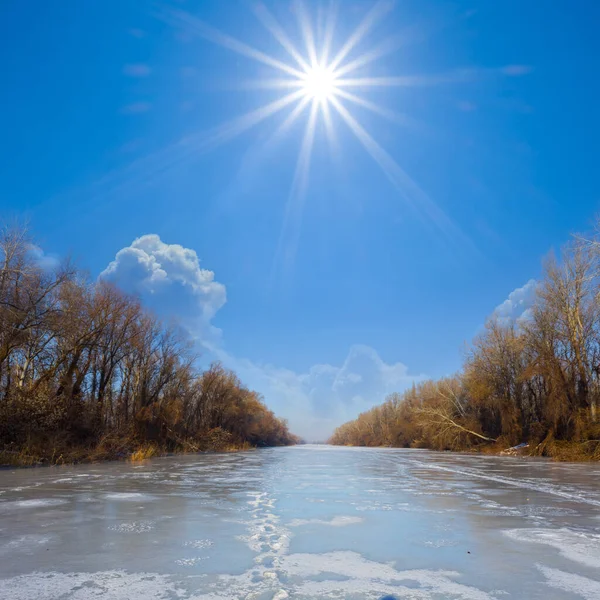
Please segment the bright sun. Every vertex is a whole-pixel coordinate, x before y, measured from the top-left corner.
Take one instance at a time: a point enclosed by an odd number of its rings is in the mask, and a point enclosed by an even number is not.
[[[206,144],[217,144],[233,138],[286,109],[287,114],[272,135],[273,141],[304,114],[308,113],[286,210],[276,262],[284,263],[293,257],[299,238],[299,223],[305,198],[318,119],[323,121],[325,133],[333,149],[338,148],[334,120],[345,124],[407,201],[435,223],[446,234],[452,233],[454,228],[448,218],[418,186],[394,159],[374,138],[354,113],[353,106],[375,114],[396,124],[407,122],[404,116],[365,97],[362,92],[379,88],[430,85],[442,82],[464,81],[461,70],[457,79],[453,74],[440,76],[370,76],[365,68],[401,45],[397,36],[383,40],[365,52],[357,52],[360,44],[377,22],[385,17],[395,4],[389,0],[373,0],[373,5],[345,40],[335,41],[335,29],[339,0],[329,0],[329,10],[323,13],[319,9],[316,21],[306,9],[307,0],[291,0],[305,48],[297,47],[262,0],[251,2],[256,16],[292,60],[287,60],[268,54],[210,26],[191,14],[179,9],[165,9],[163,17],[167,22],[183,28],[186,33],[193,33],[280,72],[279,77],[253,80],[244,83],[260,89],[282,91],[281,95],[265,104],[218,127],[211,134]]]
[[[332,99],[336,93],[336,79],[335,74],[331,68],[325,67],[320,65],[316,65],[307,70],[302,79],[302,86],[305,96],[319,102],[324,103]]]

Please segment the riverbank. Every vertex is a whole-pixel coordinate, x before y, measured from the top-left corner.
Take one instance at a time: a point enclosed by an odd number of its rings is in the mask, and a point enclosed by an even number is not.
[[[14,465],[61,464],[130,458],[137,459],[173,452],[218,451],[293,444],[298,441],[286,424],[267,407],[260,394],[244,385],[235,373],[217,362],[201,370],[191,340],[177,327],[165,324],[136,298],[103,280],[91,280],[67,261],[44,269],[30,248],[37,246],[24,228],[0,226],[1,285],[0,296],[0,462]]]
[[[537,457],[542,457],[549,458],[558,462],[577,462],[600,461],[600,440],[587,440],[582,442],[548,439],[538,443],[529,443],[525,442],[516,446],[507,448],[503,448],[497,444],[481,447],[481,453],[493,455],[508,456]]]
[[[175,445],[168,445],[151,442],[142,442],[116,436],[106,436],[95,445],[79,446],[69,446],[37,443],[17,448],[8,448],[0,449],[0,467],[29,467],[96,463],[112,461],[131,461],[136,462],[152,458],[184,454],[217,453],[227,453],[251,450],[260,447],[247,441],[234,441],[222,431],[218,432],[212,431],[200,440],[184,440]]]
[[[412,446],[412,448],[457,454],[494,456],[509,456],[527,458],[545,458],[558,462],[600,462],[600,440],[588,440],[584,442],[579,442],[549,439],[539,443],[530,443],[524,442],[516,446],[508,447],[504,444],[496,442],[488,444],[483,444],[467,449],[435,449],[418,446]],[[376,445],[370,446],[347,444],[331,444],[349,447],[367,447],[375,449],[388,448],[410,448],[405,446]]]

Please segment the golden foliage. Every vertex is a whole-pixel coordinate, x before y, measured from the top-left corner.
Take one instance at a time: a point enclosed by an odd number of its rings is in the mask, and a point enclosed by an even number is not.
[[[68,263],[54,270],[46,270],[36,263],[26,230],[6,229],[0,233],[0,441],[3,461],[30,464],[123,458],[144,459],[162,452],[282,445],[296,443],[285,422],[277,418],[264,404],[258,394],[245,388],[234,373],[215,363],[204,373],[196,371],[188,343],[141,306],[140,302],[105,282],[89,282]]]
[[[498,451],[528,440],[530,453],[562,460],[600,460],[600,416],[597,409],[600,396],[600,236],[588,240],[581,238],[564,249],[561,262],[551,257],[545,264],[545,277],[538,283],[535,303],[530,309],[528,318],[518,321],[491,317],[483,333],[475,338],[461,372],[454,377],[420,383],[401,395],[394,394],[383,403],[336,430],[330,441],[335,444],[373,446],[383,445],[425,447],[440,450],[482,449]]]

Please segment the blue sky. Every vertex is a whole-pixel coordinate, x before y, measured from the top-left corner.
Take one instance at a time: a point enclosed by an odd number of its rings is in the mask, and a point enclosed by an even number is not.
[[[313,439],[327,436],[332,427],[420,378],[447,375],[459,368],[466,344],[498,305],[505,314],[531,296],[530,280],[539,276],[542,256],[566,241],[571,231],[588,229],[598,208],[600,179],[595,150],[600,129],[600,86],[595,74],[600,45],[595,29],[600,10],[596,2],[421,0],[397,2],[340,1],[331,52],[334,56],[374,7],[383,14],[340,64],[346,64],[393,39],[397,47],[350,75],[362,79],[405,77],[403,85],[362,86],[349,90],[384,110],[383,115],[346,100],[343,105],[377,144],[376,161],[329,102],[335,139],[329,138],[319,105],[307,173],[297,167],[311,104],[284,133],[276,134],[294,104],[234,136],[240,117],[287,95],[290,89],[262,89],[256,82],[289,76],[270,66],[216,42],[213,28],[285,63],[299,67],[255,15],[252,1],[193,0],[156,3],[138,1],[40,2],[8,0],[0,5],[1,114],[0,199],[3,216],[26,218],[44,250],[51,255],[71,254],[94,278],[103,274],[144,297],[159,314],[182,321],[198,341],[205,363],[217,357],[233,368],[303,435]],[[293,2],[264,2],[301,54],[307,56]],[[320,49],[329,2],[303,3]]]

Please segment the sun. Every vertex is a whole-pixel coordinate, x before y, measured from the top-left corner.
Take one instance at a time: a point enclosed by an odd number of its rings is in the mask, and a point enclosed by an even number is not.
[[[337,90],[336,84],[337,80],[333,69],[327,66],[315,65],[307,70],[301,79],[302,89],[305,96],[316,102],[323,103],[329,102],[335,97]]]
[[[437,75],[399,75],[372,76],[369,71],[372,64],[398,49],[405,41],[399,34],[384,38],[369,49],[360,48],[368,33],[392,10],[394,2],[389,0],[372,0],[372,6],[345,39],[336,40],[336,19],[342,3],[338,0],[329,1],[329,9],[312,16],[306,8],[306,0],[292,0],[292,7],[295,14],[304,48],[297,46],[262,0],[253,0],[252,11],[288,56],[272,55],[212,27],[197,17],[181,9],[165,8],[158,13],[166,22],[271,68],[276,76],[255,78],[242,84],[240,90],[257,89],[276,93],[276,98],[205,133],[199,132],[195,145],[199,148],[209,148],[234,138],[285,111],[285,116],[265,144],[274,143],[305,114],[306,119],[276,255],[275,263],[287,263],[293,260],[300,236],[299,231],[303,207],[305,203],[313,149],[318,129],[325,134],[333,152],[340,152],[336,131],[338,125],[345,125],[379,166],[405,202],[426,222],[431,221],[445,237],[462,239],[462,234],[447,216],[405,171],[362,123],[354,109],[369,112],[396,125],[415,126],[416,121],[367,97],[364,93],[386,88],[400,88],[466,82],[465,70]],[[319,121],[325,126],[321,130],[317,126]],[[186,153],[190,142],[186,137]]]

